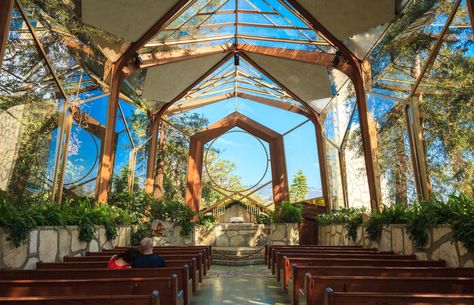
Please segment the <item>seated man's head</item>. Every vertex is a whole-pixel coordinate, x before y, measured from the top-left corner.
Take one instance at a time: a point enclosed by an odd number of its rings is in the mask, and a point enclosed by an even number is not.
[[[141,247],[143,254],[149,254],[153,253],[153,241],[152,239],[147,237],[148,238],[144,238],[141,242]]]

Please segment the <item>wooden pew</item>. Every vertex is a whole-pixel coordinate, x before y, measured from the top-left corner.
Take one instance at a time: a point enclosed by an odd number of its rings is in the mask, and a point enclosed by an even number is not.
[[[150,295],[120,295],[98,296],[91,296],[47,297],[0,297],[0,305],[105,305],[103,304],[112,305],[160,305],[159,291],[155,291]]]
[[[275,265],[276,275],[278,282],[281,279],[285,270],[284,265],[285,267],[284,257],[295,258],[327,258],[329,259],[334,258],[357,259],[387,260],[416,260],[416,255],[396,255],[379,253],[357,254],[347,254],[343,252],[339,254],[327,253],[319,253],[315,254],[303,253],[290,253],[282,252],[284,253],[277,252],[276,260]]]
[[[461,305],[474,304],[474,295],[446,294],[402,294],[380,293],[347,292],[334,292],[331,288],[327,288],[325,294],[324,305],[351,305],[355,304],[372,305],[378,305],[382,304],[387,305],[421,305],[419,304],[428,305]]]
[[[323,250],[332,251],[348,251],[352,250],[359,251],[378,251],[374,248],[364,248],[360,246],[320,246],[316,245],[310,246],[288,245],[279,246],[273,245],[265,245],[265,253],[264,258],[265,262],[268,266],[269,269],[272,257],[273,250],[286,250],[284,249],[290,250],[303,249],[319,251],[325,251]]]
[[[189,267],[186,265],[182,267],[145,268],[125,269],[112,270],[110,269],[78,269],[24,270],[8,270],[0,272],[0,280],[47,280],[62,279],[67,280],[84,279],[107,278],[139,278],[170,277],[175,273],[177,277],[177,289],[184,291],[184,304],[189,304],[190,299],[193,292],[193,284],[189,272]]]
[[[207,245],[209,246],[156,246],[155,245],[154,250],[158,250],[162,249],[167,250],[171,250],[192,249],[198,249],[203,250],[206,252],[206,256],[211,266],[213,257],[213,252],[212,245]],[[129,248],[130,247],[115,247],[116,250],[123,251]]]
[[[73,296],[106,295],[110,296],[117,295],[148,295],[157,289],[159,293],[160,304],[183,305],[183,291],[177,289],[177,277],[174,275],[170,277],[140,278],[91,279],[69,280],[20,280],[0,281],[0,296],[5,297],[14,297],[35,296],[40,297],[63,296]]]
[[[172,248],[154,247],[154,248],[153,252],[158,254],[162,253],[163,254],[179,254],[183,253],[190,254],[196,254],[201,253],[203,256],[203,260],[206,261],[206,266],[210,266],[212,259],[209,258],[210,252],[211,251],[207,248],[181,247]],[[107,253],[112,253],[121,252],[127,249],[128,248],[116,248],[114,249],[105,249],[101,251]],[[93,253],[95,252],[90,252]]]
[[[106,269],[107,265],[107,261],[95,261],[91,262],[74,262],[52,263],[36,262],[36,269],[38,270],[79,269]],[[199,278],[198,274],[199,272],[196,268],[195,261],[191,260],[178,260],[174,261],[167,261],[167,267],[181,267],[186,265],[190,266],[190,275],[192,279],[192,285],[193,293],[197,291],[199,283]],[[149,269],[155,269],[154,267]]]
[[[199,279],[201,283],[203,276],[207,274],[207,264],[205,259],[203,253],[197,253],[193,254],[189,253],[188,254],[184,253],[176,254],[178,253],[170,254],[166,254],[156,253],[159,255],[166,261],[172,259],[190,259],[195,258],[196,260],[197,267],[199,271]],[[92,256],[97,257],[101,256],[110,258],[112,256],[120,253],[120,251],[105,251],[101,252],[86,252],[86,257]]]
[[[370,249],[370,251],[360,250],[341,250],[325,249],[321,250],[317,249],[318,250],[312,249],[272,249],[270,261],[271,270],[273,275],[276,271],[275,265],[276,263],[278,254],[289,254],[293,253],[312,254],[379,254],[377,253],[392,255],[395,253],[391,252],[380,252],[375,249]]]
[[[316,276],[306,273],[305,278],[305,287],[304,291],[299,290],[298,299],[298,304],[302,305],[305,304],[310,305],[323,304],[325,292],[326,288],[330,288],[334,291],[347,292],[398,293],[405,294],[413,293],[466,294],[474,294],[474,278],[438,277],[392,277],[360,276]]]
[[[289,296],[293,304],[297,304],[297,296],[300,290],[304,290],[305,274],[309,273],[313,276],[384,276],[407,277],[421,277],[425,276],[430,277],[474,277],[474,268],[460,268],[438,267],[404,267],[382,266],[308,266],[293,264],[292,267],[292,272],[287,281],[287,288]]]
[[[337,266],[343,267],[354,266],[358,266],[395,267],[445,267],[446,265],[445,261],[441,260],[437,261],[428,261],[406,260],[382,260],[378,259],[374,260],[370,259],[352,259],[348,260],[343,258],[330,259],[324,258],[292,258],[284,257],[284,263],[285,267],[283,270],[281,277],[287,281],[286,286],[288,288],[288,280],[292,272],[292,266],[296,264],[300,266],[324,266],[328,267]]]

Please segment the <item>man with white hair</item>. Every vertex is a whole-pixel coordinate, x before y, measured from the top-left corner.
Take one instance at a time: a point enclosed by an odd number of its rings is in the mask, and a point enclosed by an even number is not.
[[[141,242],[141,246],[142,254],[135,260],[133,264],[133,268],[152,268],[163,267],[165,266],[165,262],[163,258],[153,252],[153,240],[150,238],[144,238]]]

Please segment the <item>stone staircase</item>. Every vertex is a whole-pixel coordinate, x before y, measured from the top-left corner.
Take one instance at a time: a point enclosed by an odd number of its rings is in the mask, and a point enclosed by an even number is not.
[[[264,247],[213,247],[213,264],[218,265],[237,266],[260,265],[264,264]]]

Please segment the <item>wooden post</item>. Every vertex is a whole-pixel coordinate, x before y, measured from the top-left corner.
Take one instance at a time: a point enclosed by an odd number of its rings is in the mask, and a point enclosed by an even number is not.
[[[151,126],[151,137],[148,152],[147,169],[145,185],[145,193],[149,194],[153,194],[154,177],[156,162],[157,147],[159,127],[159,123],[160,121],[158,117],[154,116],[150,116]]]
[[[343,197],[344,207],[349,209],[348,192],[347,174],[346,169],[346,162],[344,154],[344,150],[340,149],[338,149],[338,156],[340,168],[341,181],[342,183]]]
[[[156,172],[154,180],[154,197],[157,199],[162,199],[164,195],[164,168],[165,164],[164,159],[166,152],[166,135],[167,127],[165,124],[161,123],[159,127],[159,135],[158,154],[158,158],[156,166]]]
[[[318,153],[319,171],[320,173],[322,192],[325,204],[326,212],[330,211],[331,204],[330,191],[330,187],[328,181],[326,161],[326,152],[324,140],[323,136],[324,128],[318,118],[313,120],[315,128],[316,134],[316,138]]]
[[[106,126],[105,134],[102,146],[99,167],[96,185],[96,199],[100,202],[107,202],[108,192],[110,188],[113,171],[115,150],[115,131],[118,108],[119,96],[122,79],[122,72],[116,68],[122,65],[115,63],[111,68],[111,79],[110,94],[108,102]]]
[[[406,105],[405,110],[407,132],[409,136],[411,156],[415,181],[418,197],[425,200],[429,199],[431,186],[429,181],[423,139],[423,133],[422,131],[418,104],[421,97],[421,96],[412,96],[409,103]]]
[[[14,3],[15,5],[15,0],[2,0],[0,3],[0,68],[2,67],[3,53],[7,44],[8,40],[8,34],[10,31],[10,24],[13,8]]]
[[[474,32],[474,0],[467,0],[467,4],[470,20],[472,29]]]
[[[9,30],[13,8],[15,1],[13,0],[2,0],[0,3],[0,69],[1,67],[4,54],[4,50],[7,44],[9,34]]]

